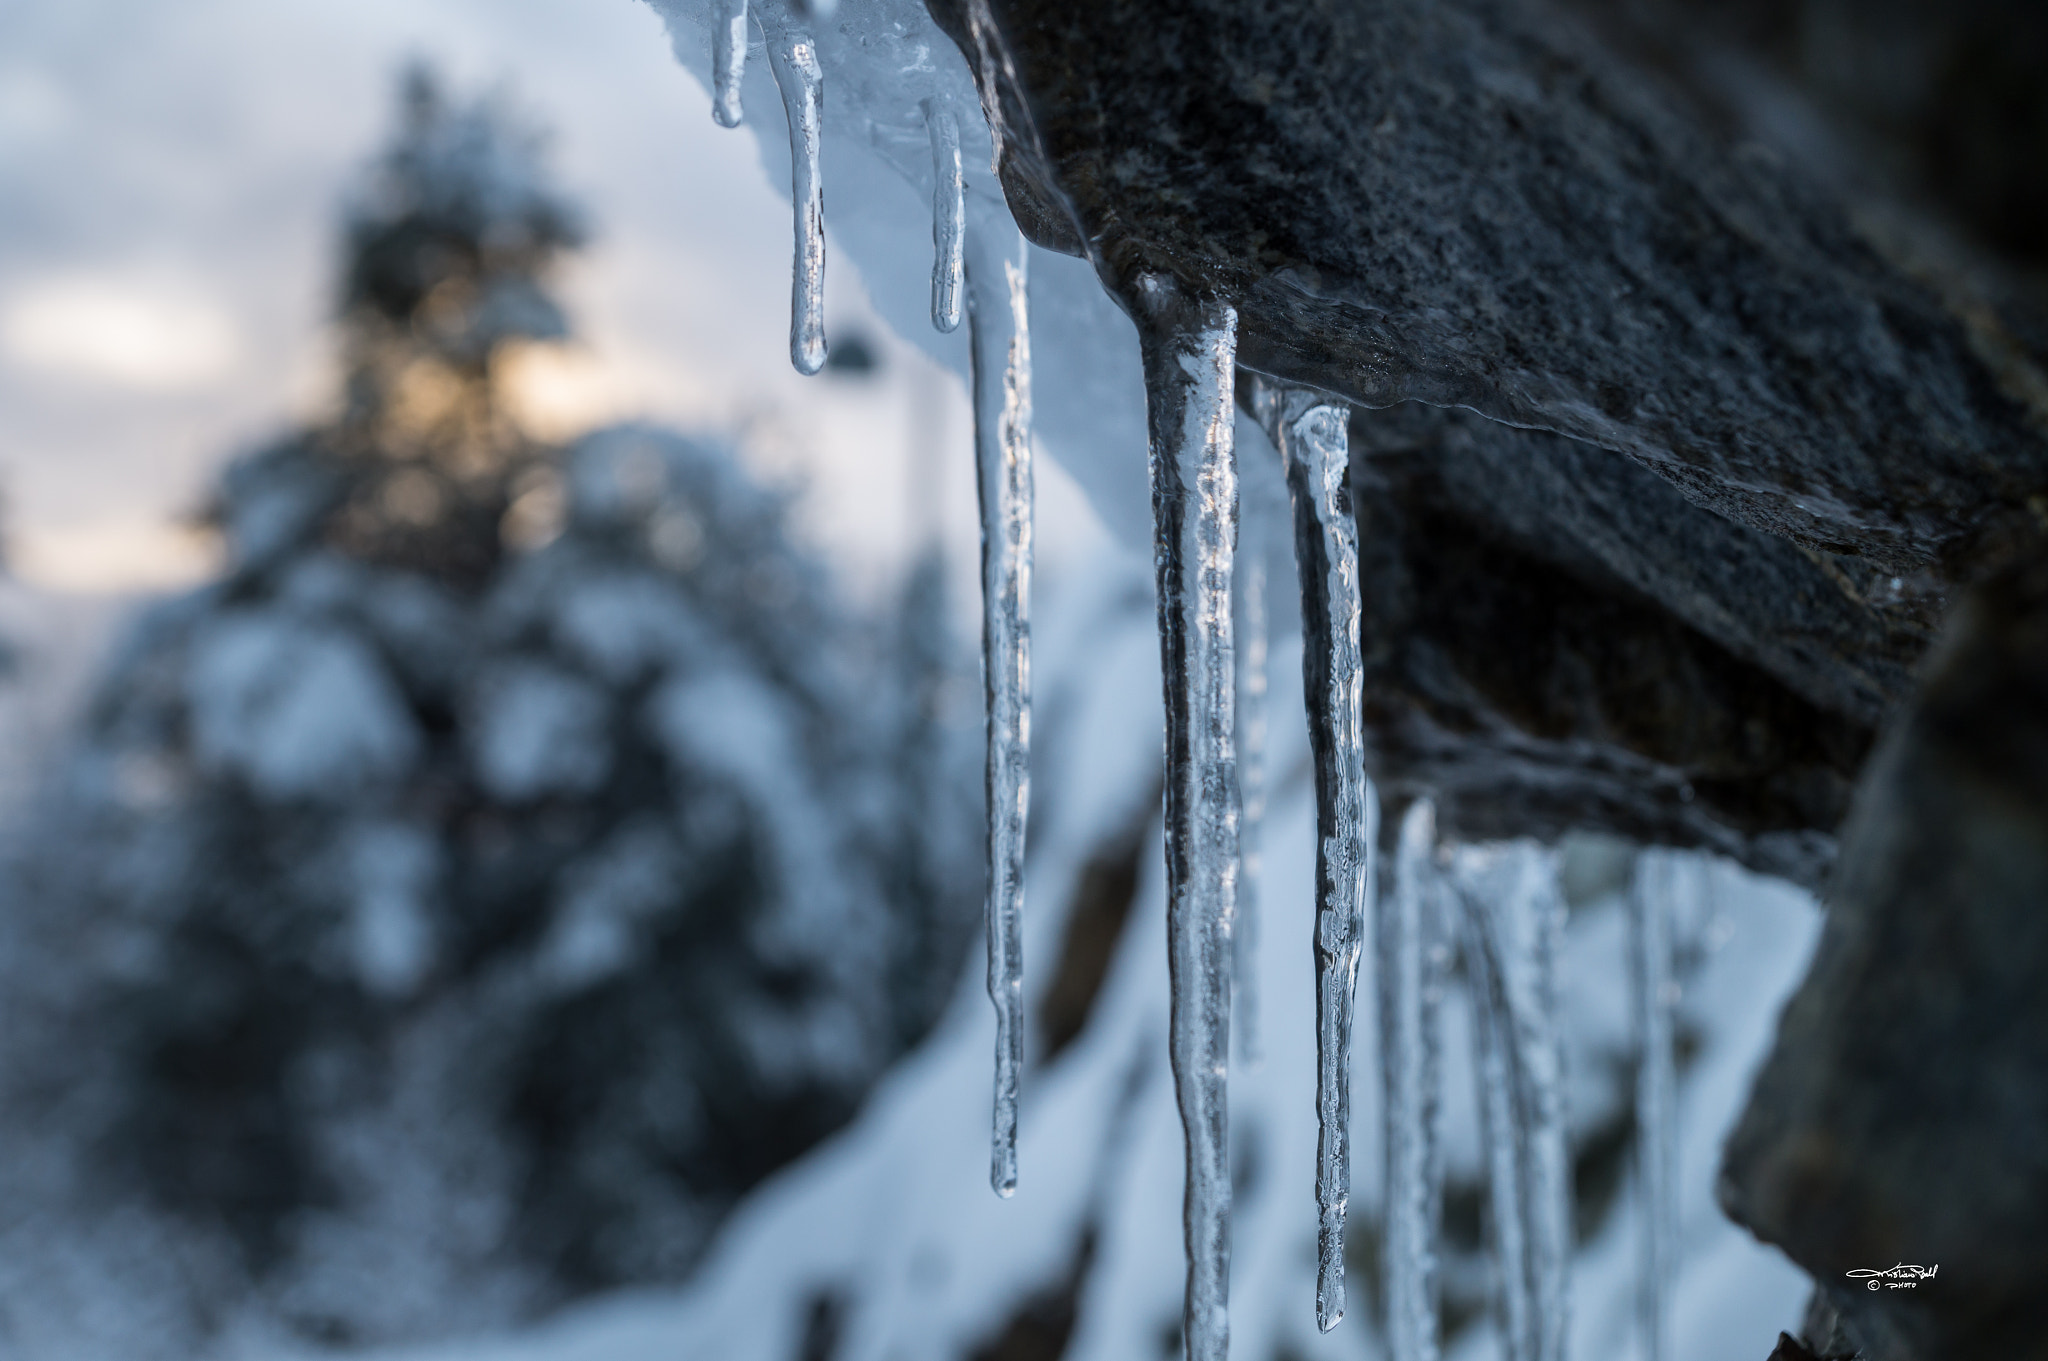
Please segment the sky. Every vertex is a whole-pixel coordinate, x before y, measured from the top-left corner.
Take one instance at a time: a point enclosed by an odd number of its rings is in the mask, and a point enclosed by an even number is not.
[[[860,591],[885,587],[927,532],[940,532],[971,591],[974,536],[969,417],[959,384],[876,322],[843,255],[828,268],[827,329],[877,341],[884,363],[874,378],[798,377],[787,364],[790,210],[761,169],[752,137],[714,125],[705,92],[673,61],[659,20],[640,0],[290,0],[0,0],[0,521],[12,573],[34,588],[100,594],[172,589],[203,578],[215,565],[209,544],[182,527],[223,462],[334,401],[330,307],[340,204],[391,126],[397,70],[414,56],[436,62],[459,93],[503,86],[532,119],[553,129],[551,169],[594,221],[594,243],[558,280],[580,339],[525,387],[530,415],[545,433],[630,416],[731,432],[765,475],[800,482],[799,526]],[[1041,466],[1040,555],[1051,568],[1098,537],[1088,510],[1057,469]]]

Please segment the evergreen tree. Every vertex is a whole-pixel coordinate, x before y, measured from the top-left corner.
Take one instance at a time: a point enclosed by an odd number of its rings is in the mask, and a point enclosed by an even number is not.
[[[347,398],[335,419],[294,433],[228,471],[211,512],[232,552],[226,579],[151,612],[114,660],[25,870],[16,995],[48,1002],[13,1054],[16,1101],[63,1113],[94,1152],[89,1175],[215,1242],[229,1286],[195,1287],[194,1319],[252,1308],[310,1337],[368,1342],[492,1323],[593,1287],[679,1275],[737,1195],[847,1119],[884,1065],[930,1026],[958,971],[978,884],[971,750],[935,701],[955,663],[933,572],[918,575],[896,623],[856,617],[786,533],[784,499],[747,479],[724,448],[642,425],[605,430],[561,450],[532,441],[507,413],[507,352],[566,334],[544,284],[552,261],[583,237],[578,215],[540,176],[537,139],[496,106],[456,106],[419,70],[406,77],[401,130],[349,215],[340,303]]]

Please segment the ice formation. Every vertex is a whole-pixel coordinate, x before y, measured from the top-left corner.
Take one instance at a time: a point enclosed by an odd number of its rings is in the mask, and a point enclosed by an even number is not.
[[[991,1178],[1003,1196],[1015,1189],[1023,1042],[1023,850],[1029,787],[1030,326],[1040,326],[1045,440],[1083,455],[1066,461],[1114,529],[1130,536],[1133,489],[1112,446],[1135,443],[1120,391],[1128,334],[1085,264],[1030,250],[1017,234],[992,170],[994,139],[964,62],[915,0],[874,0],[855,22],[823,23],[828,5],[764,0],[756,8],[788,117],[797,241],[791,357],[807,373],[823,364],[821,144],[884,164],[929,206],[928,350],[967,372],[974,407],[983,532],[984,656],[988,751],[988,989],[998,1015]],[[1144,375],[1167,737],[1166,814],[1169,1050],[1186,1146],[1184,1346],[1191,1361],[1227,1354],[1231,1191],[1226,1086],[1234,1003],[1241,1062],[1260,1057],[1256,943],[1268,769],[1264,558],[1253,535],[1236,554],[1236,472],[1232,449],[1235,314],[1225,300],[1189,298],[1172,279],[1149,276],[1134,297]],[[1358,536],[1350,505],[1346,407],[1309,392],[1258,385],[1253,404],[1287,471],[1303,609],[1304,681],[1315,789],[1316,1325],[1326,1331],[1345,1313],[1344,1239],[1351,1170],[1349,1066],[1357,974],[1376,873],[1387,879],[1375,917],[1384,1162],[1384,1321],[1394,1361],[1434,1361],[1440,1352],[1437,1292],[1439,1010],[1454,933],[1430,803],[1405,803],[1382,863],[1378,797],[1365,776]],[[1559,923],[1552,861],[1527,847],[1458,854],[1451,872],[1474,999],[1475,1045],[1503,1345],[1510,1361],[1558,1361],[1565,1349],[1571,1197],[1553,972]],[[1634,894],[1636,1021],[1644,1036],[1637,1102],[1644,1135],[1645,1319],[1658,1357],[1673,1266],[1669,950],[1651,892]],[[875,288],[875,267],[902,271],[908,234],[868,181],[834,176],[854,207],[835,229],[867,237],[863,260],[877,304],[905,335],[905,290]],[[652,0],[668,16],[708,30],[719,121],[737,120],[745,11],[732,0]],[[823,127],[819,92],[826,71],[835,82],[835,129]],[[942,343],[967,318],[967,357]],[[678,54],[702,72],[701,53],[678,35]]]
[[[961,322],[963,275],[963,238],[965,230],[965,193],[958,118],[943,98],[929,97],[923,105],[932,150],[934,181],[932,205],[934,253],[932,280],[932,322],[941,333],[953,332]]]
[[[1166,730],[1165,830],[1171,1003],[1169,1044],[1186,1145],[1184,1226],[1188,1270],[1182,1329],[1188,1361],[1222,1361],[1227,1355],[1231,1185],[1227,1088],[1238,825],[1234,724],[1235,667],[1231,599],[1237,504],[1234,446],[1235,310],[1223,302],[1191,298],[1164,276],[1150,275],[1140,282],[1141,320],[1151,428],[1150,459],[1157,538],[1155,555]]]
[[[1463,848],[1455,860],[1466,973],[1475,1012],[1476,1065],[1480,1079],[1480,1115],[1499,1286],[1498,1319],[1506,1361],[1563,1361],[1568,1327],[1567,1292],[1571,1245],[1571,1206],[1562,1092],[1562,1062],[1556,1019],[1555,964],[1565,911],[1556,896],[1556,856],[1529,844],[1503,848]]]
[[[1257,964],[1262,831],[1267,799],[1267,709],[1270,626],[1267,597],[1266,544],[1258,515],[1240,515],[1237,585],[1237,723],[1241,810],[1239,836],[1240,872],[1233,961],[1233,978],[1237,1053],[1244,1066],[1256,1066],[1262,1057],[1258,1020]]]
[[[1317,896],[1314,937],[1317,978],[1318,1245],[1317,1322],[1326,1332],[1345,1314],[1344,1237],[1349,1188],[1351,1042],[1356,984],[1376,836],[1377,804],[1365,778],[1358,543],[1349,490],[1348,408],[1312,392],[1259,384],[1253,404],[1283,460],[1293,508],[1304,634],[1304,683],[1317,795]]]
[[[1672,1008],[1675,997],[1670,919],[1675,862],[1667,855],[1651,852],[1639,855],[1630,894],[1630,955],[1631,996],[1637,1056],[1636,1094],[1638,1192],[1641,1204],[1640,1313],[1644,1355],[1651,1361],[1670,1356],[1671,1287],[1677,1248],[1673,1172],[1677,1157]]]
[[[749,36],[749,14],[747,0],[720,0],[714,16],[713,45],[713,117],[720,125],[729,128],[739,127],[743,118],[742,87]]]
[[[1033,518],[1030,429],[1031,377],[1025,241],[1006,215],[977,204],[976,220],[967,235],[967,282],[978,499],[981,523],[988,869],[986,912],[989,993],[998,1017],[991,1181],[1000,1196],[1015,1191],[1017,1103],[1023,1048],[1022,914],[1029,787],[1030,701],[1029,611]]]
[[[1401,816],[1390,891],[1379,895],[1377,953],[1385,1120],[1384,1265],[1383,1294],[1387,1343],[1392,1361],[1435,1361],[1439,1354],[1436,1290],[1435,1229],[1439,1215],[1441,1166],[1437,1146],[1440,1003],[1447,953],[1442,936],[1434,856],[1436,839],[1434,809],[1429,799],[1412,802]]]
[[[825,248],[821,162],[823,78],[814,37],[795,17],[778,10],[779,0],[766,0],[759,12],[771,67],[784,104],[790,137],[794,239],[792,283],[791,359],[798,372],[811,375],[823,368],[826,357],[823,311]]]

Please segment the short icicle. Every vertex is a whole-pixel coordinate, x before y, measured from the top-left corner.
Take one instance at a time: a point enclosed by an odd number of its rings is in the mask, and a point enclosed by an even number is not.
[[[1013,1195],[1017,1180],[1016,1134],[1024,1031],[1021,936],[1029,781],[1030,696],[1029,607],[1033,527],[1033,490],[1030,436],[1031,380],[1026,289],[1027,246],[1006,212],[992,207],[980,213],[968,235],[966,276],[977,480],[981,521],[981,570],[983,605],[983,672],[986,708],[987,891],[986,908],[988,990],[998,1018],[991,1166],[991,1184],[1001,1197]]]
[[[809,375],[822,370],[826,357],[823,311],[825,247],[821,169],[822,77],[816,43],[810,32],[780,8],[779,0],[767,0],[758,9],[771,66],[787,115],[792,157],[792,204],[794,220],[794,256],[792,290],[791,357],[797,371]]]
[[[1267,798],[1267,713],[1269,634],[1265,536],[1259,516],[1241,511],[1235,580],[1237,588],[1237,721],[1241,811],[1239,838],[1240,872],[1233,955],[1233,978],[1237,1053],[1249,1069],[1262,1063],[1257,970],[1262,876],[1262,831]]]
[[[714,120],[723,127],[734,128],[741,124],[743,116],[741,92],[749,37],[749,21],[748,0],[719,0],[714,8],[713,53]]]
[[[1660,1361],[1671,1354],[1669,1334],[1671,1289],[1676,1265],[1676,1218],[1673,1177],[1676,1154],[1675,1080],[1671,1008],[1674,997],[1670,919],[1675,860],[1668,852],[1648,851],[1638,855],[1630,896],[1630,975],[1637,1057],[1636,1100],[1638,1192],[1642,1210],[1639,1309],[1646,1361]]]
[[[923,107],[934,166],[933,217],[934,260],[932,279],[931,315],[934,327],[945,334],[954,331],[962,320],[963,242],[965,230],[965,199],[958,119],[949,105],[939,97],[925,99]]]
[[[1147,385],[1159,616],[1166,725],[1165,839],[1170,991],[1170,1055],[1186,1144],[1184,1221],[1187,1273],[1183,1328],[1186,1361],[1224,1361],[1227,1356],[1231,1192],[1227,1100],[1233,923],[1238,865],[1234,714],[1234,658],[1231,602],[1237,496],[1233,443],[1236,312],[1223,302],[1193,298],[1165,275],[1145,275],[1134,289]]]
[[[1442,939],[1434,862],[1435,826],[1433,805],[1419,798],[1398,819],[1390,887],[1379,894],[1377,954],[1385,1117],[1384,1248],[1383,1252],[1385,1324],[1391,1361],[1436,1361],[1439,1351],[1436,1299],[1436,1233],[1441,1201],[1440,1168],[1436,1145],[1439,1050],[1439,1003],[1448,954]]]
[[[1350,1076],[1356,988],[1375,843],[1377,806],[1365,777],[1358,537],[1349,488],[1348,407],[1313,392],[1260,383],[1254,391],[1254,409],[1281,454],[1293,507],[1304,638],[1304,682],[1317,794],[1317,897],[1313,946],[1316,964],[1318,1144],[1316,1186],[1318,1217],[1317,1323],[1323,1332],[1333,1328],[1345,1313],[1344,1244],[1350,1177]]]
[[[1556,897],[1554,856],[1524,843],[1510,848],[1464,851],[1459,855],[1458,894],[1461,903],[1467,972],[1473,999],[1480,1080],[1480,1109],[1492,1210],[1493,1240],[1500,1280],[1499,1308],[1504,1361],[1563,1361],[1567,1329],[1570,1234],[1570,1191],[1562,1097],[1562,1065],[1555,1010],[1555,961],[1564,910]]]

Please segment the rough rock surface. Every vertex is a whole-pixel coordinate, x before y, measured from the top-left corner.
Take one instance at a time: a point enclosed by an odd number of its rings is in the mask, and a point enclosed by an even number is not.
[[[2023,65],[2044,27],[2004,0],[1715,6],[1680,0],[1374,0],[1370,3],[930,0],[975,69],[999,139],[1001,179],[1017,217],[1041,244],[1088,257],[1114,293],[1148,269],[1230,296],[1241,312],[1240,363],[1380,409],[1412,401],[1493,418],[1381,416],[1414,457],[1359,456],[1362,494],[1399,533],[1411,587],[1458,587],[1463,621],[1431,608],[1381,611],[1387,646],[1406,653],[1463,630],[1437,677],[1383,670],[1394,717],[1435,710],[1435,736],[1381,732],[1382,778],[1493,765],[1493,806],[1469,780],[1462,802],[1474,830],[1540,830],[1560,819],[1721,849],[1813,878],[1858,761],[1957,587],[2034,550],[2048,507],[2048,383],[2039,364],[2048,309],[2015,267],[2043,256],[2028,166],[2048,110],[1985,35],[2007,34]],[[1479,630],[1534,607],[1583,674],[1504,666]],[[1487,699],[1445,722],[1445,690],[1477,688]],[[1791,854],[1779,834],[1820,833]]]
[[[2041,909],[2048,876],[2048,565],[2037,564],[1995,580],[1960,608],[1908,715],[1879,748],[1847,829],[1826,927],[1811,972],[1781,1019],[1776,1047],[1727,1146],[1719,1197],[1729,1213],[1814,1274],[1868,1357],[2048,1356],[2048,1224],[2048,989],[2048,917]],[[1933,1279],[1870,1291],[1844,1273],[1905,1263],[1939,1268]]]

